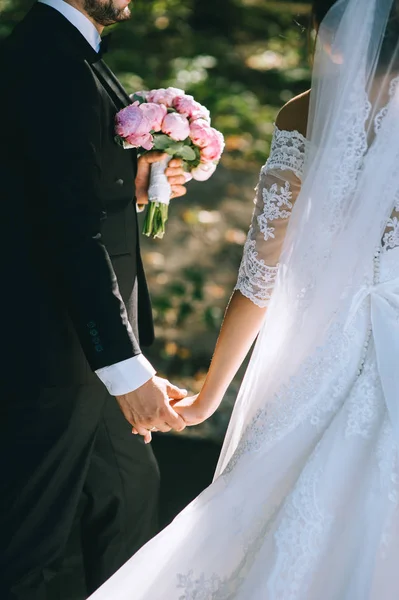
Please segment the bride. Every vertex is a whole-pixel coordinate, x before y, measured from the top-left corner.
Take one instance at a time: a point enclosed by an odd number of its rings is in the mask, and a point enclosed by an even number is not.
[[[203,421],[217,409],[230,382],[256,337],[257,343],[235,407],[213,484],[182,512],[169,527],[148,544],[93,595],[91,600],[398,600],[399,596],[399,466],[398,462],[399,418],[399,4],[396,0],[316,0],[313,13],[319,26],[312,89],[283,108],[278,118],[270,156],[261,172],[254,213],[235,292],[229,305],[206,383],[199,396],[174,405],[190,426]]]

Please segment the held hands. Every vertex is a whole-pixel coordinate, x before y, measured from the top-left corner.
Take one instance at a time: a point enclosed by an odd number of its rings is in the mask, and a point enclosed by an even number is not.
[[[138,163],[138,169],[135,183],[136,188],[137,205],[142,206],[148,204],[148,192],[150,173],[152,164],[166,158],[167,154],[155,151],[147,153],[139,158]],[[180,159],[172,159],[168,167],[165,172],[172,189],[172,198],[180,197],[185,195],[187,191],[185,185],[186,181],[185,172],[183,168],[183,161]]]
[[[181,400],[175,400],[171,402],[171,404],[176,412],[184,421],[186,426],[195,426],[202,423],[212,416],[217,409],[218,404],[205,399],[201,392],[200,394],[191,397],[187,397]]]
[[[175,386],[166,380],[155,376],[141,387],[134,391],[124,395],[116,397],[120,407],[126,419],[133,426],[133,433],[142,435],[146,443],[150,443],[152,438],[151,431],[157,431],[168,432],[172,429],[179,431],[185,430],[186,424],[181,416],[179,416],[172,406],[172,402],[177,402],[185,398],[187,394],[186,390],[182,390]]]

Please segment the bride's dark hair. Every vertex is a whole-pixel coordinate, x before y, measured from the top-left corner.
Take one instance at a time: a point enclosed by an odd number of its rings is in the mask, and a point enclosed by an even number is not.
[[[384,65],[392,59],[392,54],[397,45],[399,37],[399,0],[395,0],[393,3],[392,13],[387,27],[385,40],[381,49],[380,60],[380,66]],[[313,0],[312,5],[312,10],[311,14],[312,18],[312,25],[317,29],[329,11],[336,2],[338,0]]]
[[[332,6],[335,4],[336,0],[314,0],[312,4],[312,15],[314,26],[318,27]]]

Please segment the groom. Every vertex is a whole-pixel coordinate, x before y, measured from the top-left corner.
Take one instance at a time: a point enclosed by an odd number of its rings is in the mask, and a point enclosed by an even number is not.
[[[134,150],[124,151],[114,140],[114,114],[129,103],[128,95],[101,58],[104,50],[100,36],[104,26],[130,18],[129,0],[39,0],[7,40],[0,56],[0,160],[2,267],[2,344],[0,460],[0,600],[44,600],[46,579],[58,565],[79,506],[84,563],[88,592],[92,592],[156,532],[158,469],[149,445],[152,430],[184,429],[184,422],[170,406],[170,399],[182,399],[186,392],[159,378],[140,350],[154,340],[151,308],[139,248],[136,204],[145,204],[151,158],[138,159]],[[168,171],[175,197],[184,193],[182,165],[177,164]],[[140,435],[132,436],[132,426]]]

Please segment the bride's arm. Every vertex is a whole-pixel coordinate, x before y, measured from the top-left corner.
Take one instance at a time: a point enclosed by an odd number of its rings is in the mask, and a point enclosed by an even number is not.
[[[201,392],[196,401],[196,415],[201,422],[213,414],[219,406],[230,384],[248,353],[260,330],[265,315],[266,309],[258,306],[243,295],[240,291],[235,290],[228,305],[208,374]]]
[[[300,190],[300,180],[291,168],[273,163],[273,154],[268,163],[262,170],[255,200],[255,208],[243,255],[236,287],[227,309],[214,354],[206,380],[199,396],[178,402],[174,407],[189,425],[197,424],[205,420],[217,410],[229,385],[240,367],[260,331],[278,272],[278,263],[292,206]]]

